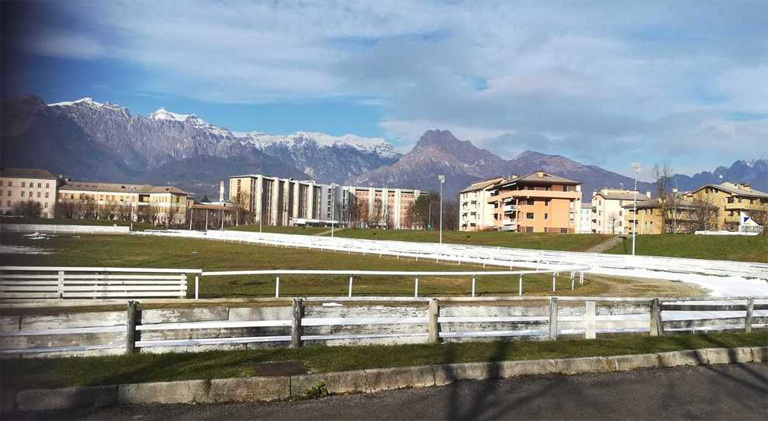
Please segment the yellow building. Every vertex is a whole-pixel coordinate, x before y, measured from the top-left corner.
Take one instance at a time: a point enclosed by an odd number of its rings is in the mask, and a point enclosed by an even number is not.
[[[740,216],[742,212],[763,226],[766,222],[765,216],[768,211],[768,194],[751,188],[748,184],[738,184],[726,182],[719,184],[706,184],[688,193],[688,199],[711,205],[717,209],[717,214],[713,222],[713,226],[706,228],[710,230],[719,230],[738,231],[740,223]]]
[[[53,218],[57,194],[57,178],[48,171],[39,169],[3,168],[0,172],[0,214],[9,215],[17,211],[19,205],[23,202],[32,201],[40,204],[41,211],[40,216],[44,218]]]
[[[173,223],[178,224],[185,223],[187,211],[192,203],[192,194],[172,186],[157,186],[133,184],[89,182],[76,182],[68,181],[59,188],[59,201],[64,217],[134,220],[142,220],[155,224]]]
[[[680,197],[662,207],[663,201],[659,199],[648,200],[646,196],[639,196],[647,200],[637,202],[637,234],[688,233],[692,233],[700,229],[699,209],[694,203],[684,200]],[[635,222],[634,204],[623,205],[623,234],[632,234]],[[667,216],[662,219],[663,214]]]

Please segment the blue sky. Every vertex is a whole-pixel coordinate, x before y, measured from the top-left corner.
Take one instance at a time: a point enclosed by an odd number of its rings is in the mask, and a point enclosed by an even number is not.
[[[678,1],[485,1],[481,2],[445,1],[288,1],[36,2],[3,6],[3,96],[33,93],[53,102],[89,97],[126,106],[134,113],[147,114],[161,107],[180,113],[195,113],[210,122],[237,131],[288,133],[299,130],[384,137],[405,151],[429,128],[449,129],[459,136],[509,159],[525,149],[558,154],[629,175],[631,161],[641,161],[648,167],[668,160],[678,172],[692,173],[741,159],[768,157],[768,1]]]

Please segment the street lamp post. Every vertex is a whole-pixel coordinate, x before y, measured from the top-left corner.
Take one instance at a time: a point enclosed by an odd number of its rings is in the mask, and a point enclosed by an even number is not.
[[[637,220],[637,178],[639,173],[641,169],[641,163],[636,162],[631,164],[635,172],[634,183],[633,218],[632,246],[632,254],[634,257],[636,250],[636,242]]]
[[[443,224],[443,185],[445,181],[445,177],[444,175],[440,175],[439,174],[438,179],[440,183],[440,219],[439,224],[440,222],[439,233],[439,243],[442,244],[443,240],[442,236]]]

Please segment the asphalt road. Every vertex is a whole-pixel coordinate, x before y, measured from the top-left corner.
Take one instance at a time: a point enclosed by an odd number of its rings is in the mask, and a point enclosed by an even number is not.
[[[338,396],[308,401],[255,404],[141,406],[115,407],[66,413],[62,412],[37,414],[37,419],[132,420],[245,420],[257,419],[280,420],[366,420],[441,419],[565,419],[570,420],[639,419],[648,420],[685,419],[768,420],[768,364],[726,365],[644,370],[622,373],[591,374],[571,376],[537,376],[498,381],[461,382],[450,386],[392,391],[363,395]],[[23,418],[36,419],[29,414],[22,414]]]

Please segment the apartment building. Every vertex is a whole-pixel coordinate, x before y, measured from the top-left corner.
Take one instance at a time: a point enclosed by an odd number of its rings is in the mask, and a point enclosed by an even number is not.
[[[636,225],[638,235],[652,235],[666,233],[692,233],[697,230],[698,218],[697,214],[698,208],[691,202],[684,199],[682,195],[677,195],[673,198],[666,201],[662,199],[649,199],[645,196],[641,196],[644,200],[638,200],[637,207],[637,217],[635,218],[634,203],[623,206],[623,234],[632,234]]]
[[[419,189],[411,189],[343,186],[346,193],[347,204],[342,211],[349,225],[384,228],[399,229],[411,228],[413,224],[411,220],[411,210],[421,193]]]
[[[578,228],[577,232],[581,234],[587,234],[592,233],[592,215],[593,207],[591,203],[587,203],[581,202],[580,206],[579,221]]]
[[[105,219],[115,219],[142,220],[155,224],[163,224],[167,223],[180,224],[186,223],[187,211],[193,203],[192,194],[172,186],[155,186],[143,184],[106,183],[97,182],[66,181],[59,189],[58,201],[62,206],[64,212],[71,213],[66,217],[95,217]]]
[[[239,205],[241,209],[252,213],[253,221],[260,221],[264,224],[281,226],[315,224],[332,224],[398,228],[405,227],[411,208],[420,194],[419,190],[345,186],[333,184],[318,184],[310,180],[296,180],[253,174],[230,177],[230,202]]]
[[[0,173],[0,214],[9,215],[13,213],[19,203],[31,200],[40,204],[42,218],[53,218],[57,194],[58,179],[47,170],[37,169],[11,168],[1,168]]]
[[[597,192],[593,193],[591,204],[592,204],[592,232],[602,234],[619,234],[624,232],[624,221],[625,211],[623,206],[634,203],[635,197],[637,197],[638,202],[650,199],[650,191],[644,195],[638,192],[631,190],[605,188]]]
[[[555,233],[576,233],[582,197],[580,182],[572,180],[539,170],[533,173],[520,177],[514,176],[491,189],[491,196],[487,201],[494,207],[493,218],[495,228],[500,231]]]
[[[764,225],[768,222],[765,216],[768,211],[768,193],[753,189],[747,184],[739,184],[727,182],[719,184],[707,184],[697,188],[687,194],[689,200],[697,201],[703,204],[708,204],[717,210],[712,222],[713,226],[706,228],[710,230],[719,230],[738,231],[742,223],[741,214],[748,216],[759,224]]]
[[[460,222],[459,229],[462,231],[480,231],[488,229],[495,228],[493,216],[494,214],[494,209],[492,205],[487,202],[491,196],[491,192],[494,187],[505,181],[502,177],[495,178],[476,182],[459,192],[460,203]]]

